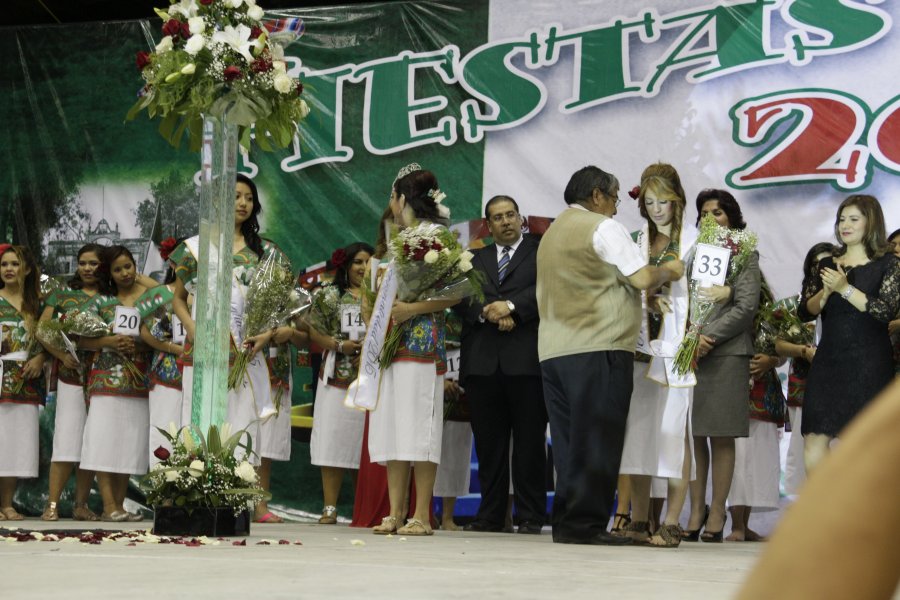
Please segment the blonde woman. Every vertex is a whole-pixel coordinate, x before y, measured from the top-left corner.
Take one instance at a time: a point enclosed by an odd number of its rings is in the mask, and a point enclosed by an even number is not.
[[[647,290],[642,293],[642,324],[635,361],[633,393],[627,423],[620,473],[630,475],[632,521],[623,528],[623,535],[660,547],[677,547],[683,538],[678,519],[684,504],[692,471],[693,453],[690,423],[693,377],[681,377],[673,372],[673,356],[684,335],[688,316],[688,279],[683,277],[660,288]],[[632,234],[649,264],[657,266],[669,261],[683,259],[693,247],[697,236],[696,227],[684,222],[686,199],[677,170],[669,164],[657,163],[647,167],[642,174],[638,202],[640,212],[646,221],[642,229]],[[664,520],[656,532],[650,532],[649,518],[652,477],[667,478],[667,508]]]

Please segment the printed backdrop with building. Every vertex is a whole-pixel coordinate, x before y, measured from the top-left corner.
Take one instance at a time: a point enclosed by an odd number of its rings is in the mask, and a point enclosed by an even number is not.
[[[524,214],[554,217],[565,207],[561,194],[572,171],[590,163],[617,174],[623,189],[618,218],[634,230],[642,220],[626,194],[649,162],[668,161],[679,170],[690,202],[703,187],[729,188],[739,200],[749,226],[759,233],[762,268],[779,298],[798,291],[803,254],[814,243],[833,239],[834,209],[848,193],[870,193],[882,200],[889,230],[900,226],[900,93],[896,81],[900,34],[894,26],[899,4],[842,0],[642,0],[583,0],[576,2],[505,0],[404,1],[278,12],[268,16],[302,35],[288,48],[290,73],[302,77],[312,111],[290,148],[278,153],[243,153],[238,166],[258,183],[262,198],[261,232],[284,248],[297,269],[323,262],[335,248],[356,240],[373,240],[397,169],[414,160],[435,171],[457,222],[478,218],[486,199],[501,192],[517,199]],[[0,181],[0,231],[7,240],[30,245],[52,275],[72,272],[74,251],[85,241],[127,244],[146,273],[163,269],[152,243],[166,237],[196,233],[198,155],[168,146],[150,120],[123,121],[142,83],[133,56],[161,39],[160,20],[7,29],[0,43],[5,176]]]

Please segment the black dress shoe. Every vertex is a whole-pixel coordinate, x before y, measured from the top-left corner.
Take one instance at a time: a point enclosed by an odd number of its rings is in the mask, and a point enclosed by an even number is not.
[[[479,520],[476,520],[469,523],[464,526],[464,531],[481,532],[501,532],[503,529],[502,525],[498,525]]]
[[[542,527],[539,523],[532,521],[522,521],[518,526],[517,533],[521,534],[525,534],[540,535],[542,531]]]
[[[585,538],[575,537],[576,538],[560,535],[554,536],[553,541],[557,543],[593,545],[599,545],[622,546],[632,544],[632,539],[624,536],[619,536],[606,532],[602,532],[590,537]]]

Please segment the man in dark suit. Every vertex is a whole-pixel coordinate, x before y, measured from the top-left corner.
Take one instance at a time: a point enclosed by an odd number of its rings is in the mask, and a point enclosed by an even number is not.
[[[522,221],[516,201],[506,196],[495,196],[486,204],[485,215],[494,243],[474,252],[473,267],[485,274],[484,303],[473,300],[459,304],[455,309],[462,317],[460,382],[469,399],[472,427],[479,464],[479,477],[482,499],[476,519],[464,529],[471,531],[501,531],[504,527],[509,491],[510,469],[509,454],[511,433],[513,450],[512,474],[519,533],[539,534],[546,518],[546,457],[545,436],[547,416],[544,404],[537,349],[538,315],[535,291],[537,240],[522,235]]]

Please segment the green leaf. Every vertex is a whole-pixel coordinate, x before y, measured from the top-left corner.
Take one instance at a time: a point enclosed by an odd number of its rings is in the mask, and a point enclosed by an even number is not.
[[[175,505],[181,507],[185,506],[186,500],[185,496],[178,496],[175,500]]]

